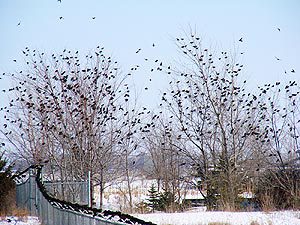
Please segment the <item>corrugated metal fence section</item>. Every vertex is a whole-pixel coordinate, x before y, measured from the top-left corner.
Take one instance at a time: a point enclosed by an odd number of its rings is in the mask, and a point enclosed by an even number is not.
[[[48,191],[50,193],[55,197],[61,199],[63,199],[70,202],[77,203],[84,205],[88,205],[89,204],[89,200],[88,198],[89,194],[88,189],[88,181],[62,182],[61,182],[44,181],[43,183],[45,187]]]
[[[125,214],[119,213],[121,212],[104,211],[103,212],[97,209],[87,208],[75,204],[64,202],[46,195],[42,193],[43,189],[38,184],[39,180],[35,178],[37,177],[32,172],[28,171],[29,173],[25,182],[16,185],[16,198],[17,206],[23,208],[27,208],[31,215],[39,217],[39,219],[43,225],[97,225],[120,224],[146,224],[151,225],[154,223],[143,221]]]
[[[83,225],[95,225],[118,224],[125,224],[121,223],[109,221],[104,221],[103,219],[83,214],[69,210],[57,208],[49,203],[39,190],[36,184],[34,175],[30,175],[26,182],[21,184],[18,184],[16,188],[17,200],[17,206],[22,208],[26,208],[30,211],[31,215],[38,216],[41,221],[43,225],[74,225],[78,224]]]

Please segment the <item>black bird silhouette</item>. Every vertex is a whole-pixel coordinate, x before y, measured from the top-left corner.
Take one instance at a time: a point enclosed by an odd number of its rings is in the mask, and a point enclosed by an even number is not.
[[[276,29],[280,32],[282,30],[279,28]]]
[[[21,22],[20,22],[16,25],[19,26],[20,26]]]
[[[152,46],[155,47],[155,44],[153,42]]]
[[[243,42],[243,38],[240,38],[239,41],[242,42]]]
[[[64,19],[61,15],[59,18],[60,20],[63,19]]]
[[[61,3],[61,0],[59,0],[57,1]]]
[[[96,17],[92,17],[93,20],[97,18]]]
[[[293,69],[290,71],[293,73],[295,73],[295,70]]]
[[[138,53],[141,51],[141,48],[140,48],[135,52]]]
[[[279,60],[281,59],[275,56],[276,60],[280,61]]]

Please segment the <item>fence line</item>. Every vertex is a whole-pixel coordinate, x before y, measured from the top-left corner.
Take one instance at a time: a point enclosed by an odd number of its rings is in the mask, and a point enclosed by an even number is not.
[[[103,211],[99,209],[92,208],[60,200],[53,197],[47,191],[41,180],[41,172],[42,166],[37,166],[35,175],[32,170],[29,170],[29,174],[24,182],[16,185],[16,198],[17,206],[23,208],[27,208],[31,215],[39,217],[40,220],[43,225],[106,225],[116,224],[114,225],[129,224],[154,225],[153,223],[144,221],[126,214],[107,210]]]
[[[89,203],[89,193],[88,189],[89,185],[88,186],[88,181],[84,181],[60,182],[42,181],[45,187],[48,191],[50,193],[55,197],[60,199],[62,198],[68,202],[77,203],[84,205],[88,205]]]

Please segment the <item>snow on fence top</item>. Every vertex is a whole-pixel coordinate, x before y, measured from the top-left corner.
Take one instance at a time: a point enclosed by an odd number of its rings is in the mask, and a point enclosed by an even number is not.
[[[103,210],[82,205],[74,203],[67,202],[56,198],[51,195],[46,189],[42,182],[42,171],[43,165],[32,165],[22,172],[20,173],[16,173],[13,177],[16,181],[23,177],[25,173],[30,172],[30,169],[36,169],[36,174],[35,179],[37,186],[39,190],[42,194],[45,199],[54,207],[65,211],[69,211],[70,213],[81,214],[91,218],[100,219],[108,222],[124,224],[147,225],[155,225],[154,223],[145,221],[137,218],[130,215],[119,212],[120,211]]]

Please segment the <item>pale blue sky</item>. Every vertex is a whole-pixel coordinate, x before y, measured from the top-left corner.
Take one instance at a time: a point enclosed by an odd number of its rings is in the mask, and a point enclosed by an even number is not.
[[[179,57],[174,41],[177,36],[181,36],[184,31],[189,31],[190,27],[196,28],[199,35],[204,39],[206,44],[219,49],[237,49],[245,53],[241,59],[245,66],[244,75],[252,89],[257,85],[280,80],[296,80],[300,82],[300,67],[299,63],[300,43],[300,0],[253,0],[249,1],[217,0],[118,0],[103,1],[99,0],[61,0],[61,4],[55,0],[0,0],[0,30],[1,34],[0,49],[0,74],[20,69],[19,63],[14,63],[13,58],[21,62],[22,56],[21,51],[27,46],[32,49],[37,49],[49,53],[58,52],[66,48],[86,53],[99,45],[104,46],[108,55],[112,55],[119,62],[125,74],[131,65],[144,64],[143,58],[158,59],[171,62]],[[154,93],[165,88],[163,78],[159,75],[151,75],[146,66],[132,78],[134,81],[143,101],[148,101],[153,106],[157,101]],[[3,78],[0,82],[1,90],[8,85],[8,81]],[[7,97],[0,93],[1,108]],[[149,86],[149,92],[142,91],[145,85]],[[296,70],[295,75],[288,72],[292,69]],[[138,54],[134,53],[139,48],[143,50]],[[243,44],[237,41],[243,36]],[[153,43],[157,44],[155,48],[151,47]],[[152,83],[147,82],[152,77]],[[59,20],[60,15],[65,19]],[[275,56],[282,60],[277,61]],[[289,73],[284,74],[284,69]],[[97,17],[93,21],[92,17]],[[281,29],[280,33],[277,28]],[[20,22],[20,26],[16,26]]]

